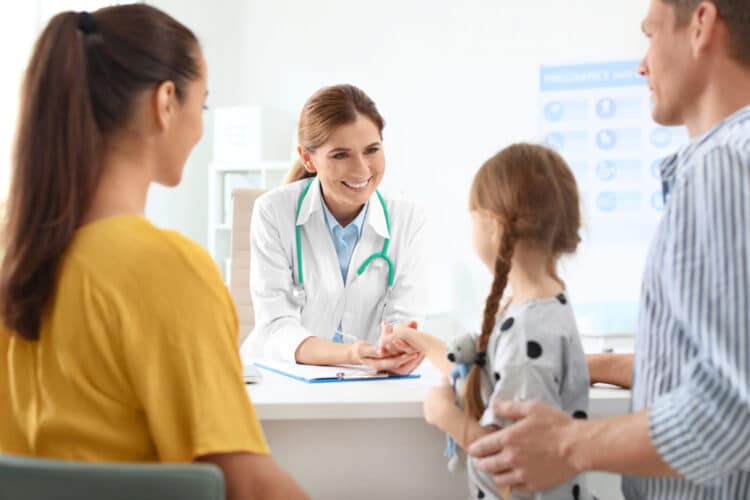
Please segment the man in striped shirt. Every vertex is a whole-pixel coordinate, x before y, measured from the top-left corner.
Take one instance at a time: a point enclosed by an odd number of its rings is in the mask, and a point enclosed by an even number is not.
[[[615,358],[612,365],[633,376],[633,413],[622,417],[588,421],[577,420],[539,402],[504,402],[494,407],[498,416],[518,420],[515,424],[479,440],[469,449],[479,468],[493,474],[498,485],[539,491],[562,483],[586,469],[623,473],[623,492],[628,499],[750,499],[750,5],[747,0],[652,0],[642,27],[651,44],[639,69],[648,79],[652,93],[654,120],[665,125],[685,124],[693,141],[661,166],[666,207],[653,241],[644,276],[635,358]],[[617,380],[618,374],[603,372],[592,362],[592,380]]]

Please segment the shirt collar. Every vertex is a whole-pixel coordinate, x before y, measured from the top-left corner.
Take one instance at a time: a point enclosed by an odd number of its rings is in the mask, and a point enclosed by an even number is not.
[[[336,227],[342,227],[330,211],[321,195],[321,202],[326,222],[332,234],[333,234]],[[362,231],[369,202],[364,205],[358,214],[348,227],[353,225],[357,231],[357,236],[361,238]]]
[[[695,155],[702,152],[707,148],[713,147],[721,137],[731,132],[731,129],[736,125],[744,122],[750,120],[750,106],[746,106],[734,113],[717,124],[706,132],[698,136],[673,154],[664,158],[660,166],[660,172],[665,192],[668,191],[678,177],[692,164],[692,160]]]
[[[390,239],[390,233],[386,219],[386,214],[381,204],[377,193],[374,192],[367,204],[367,210],[362,212],[366,212],[364,216],[364,221],[379,235],[386,239]],[[315,177],[312,182],[300,208],[298,216],[295,223],[299,226],[304,225],[309,221],[313,213],[319,210],[324,213],[323,203],[319,180]],[[304,186],[309,182],[309,178],[299,181],[300,186],[300,194]],[[299,201],[295,200],[295,207]]]

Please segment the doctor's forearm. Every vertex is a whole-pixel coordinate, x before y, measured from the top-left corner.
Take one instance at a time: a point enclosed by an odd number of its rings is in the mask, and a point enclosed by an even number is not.
[[[295,353],[295,359],[297,363],[316,365],[341,364],[354,364],[355,362],[350,344],[341,344],[328,341],[315,337],[307,337],[298,347]]]

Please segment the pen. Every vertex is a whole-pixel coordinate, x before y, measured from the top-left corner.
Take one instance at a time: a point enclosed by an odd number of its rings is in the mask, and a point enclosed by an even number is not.
[[[332,341],[336,343],[352,343],[356,342],[360,340],[359,338],[355,336],[350,334],[344,333],[339,329],[338,329],[333,337]]]

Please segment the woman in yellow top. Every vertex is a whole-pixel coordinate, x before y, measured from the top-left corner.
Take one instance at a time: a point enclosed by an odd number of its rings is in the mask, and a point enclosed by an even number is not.
[[[238,326],[233,303],[210,257],[194,243],[176,233],[155,228],[142,216],[150,182],[173,186],[179,183],[188,153],[202,135],[202,110],[206,96],[206,67],[197,39],[187,28],[157,9],[138,4],[101,9],[92,14],[67,12],[54,17],[39,38],[25,77],[0,272],[0,311],[6,332],[0,332],[0,453],[89,461],[209,461],[223,468],[229,498],[303,498],[303,492],[271,459],[260,424],[245,391],[237,348]]]

